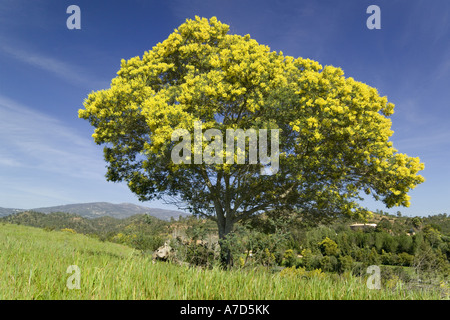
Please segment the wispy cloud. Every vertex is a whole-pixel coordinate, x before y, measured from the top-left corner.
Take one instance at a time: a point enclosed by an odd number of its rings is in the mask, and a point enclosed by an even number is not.
[[[8,56],[34,67],[48,72],[72,84],[86,88],[92,89],[93,88],[103,88],[107,86],[109,82],[97,78],[81,68],[55,58],[36,52],[33,50],[27,50],[2,43],[0,50],[8,55]]]
[[[88,137],[83,137],[72,130],[63,122],[40,112],[31,109],[7,97],[0,95],[0,169],[6,173],[9,167],[19,167],[25,169],[31,169],[49,173],[58,174],[69,178],[80,177],[103,179],[104,164],[101,158],[100,151]]]
[[[101,148],[95,145],[89,136],[84,136],[64,122],[41,112],[32,109],[0,94],[0,206],[25,208],[77,202],[87,199],[93,201],[108,191],[115,193],[119,188],[107,183],[104,177],[106,171]]]

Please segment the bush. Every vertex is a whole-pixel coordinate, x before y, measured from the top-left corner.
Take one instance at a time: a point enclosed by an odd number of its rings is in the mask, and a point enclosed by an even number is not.
[[[261,250],[256,253],[256,260],[261,264],[264,266],[269,267],[274,265],[276,261],[276,258],[274,253],[270,252],[268,248],[263,249],[265,250]]]
[[[371,265],[378,265],[380,262],[380,258],[375,248],[373,246],[368,256],[368,264]]]
[[[295,253],[293,249],[290,249],[286,250],[283,256],[283,261],[282,265],[286,267],[291,267],[295,265],[296,263],[296,258]]]
[[[329,256],[337,256],[338,254],[338,246],[336,242],[327,237],[324,240],[319,243],[319,247],[322,253],[323,254]]]
[[[383,249],[387,252],[395,253],[397,249],[398,245],[398,243],[394,237],[388,234],[385,234],[383,244]]]
[[[64,228],[59,231],[66,232],[75,234],[78,233],[74,230],[70,228]]]
[[[307,273],[308,278],[313,279],[313,278],[320,279],[324,279],[326,276],[326,274],[322,272],[323,271],[319,268],[320,269],[315,269]]]
[[[403,234],[398,237],[398,249],[397,247],[398,252],[412,253],[413,247],[413,241],[411,237],[405,234]]]
[[[399,262],[400,265],[405,266],[410,266],[412,265],[414,260],[414,256],[409,254],[405,252],[401,252],[403,253],[398,254]]]
[[[385,285],[386,287],[391,288],[395,287],[400,281],[404,282],[408,282],[412,280],[412,276],[407,272],[405,268],[397,266],[398,267],[386,266],[382,266],[381,269],[381,275],[382,281]]]
[[[304,268],[300,267],[301,268],[290,267],[288,268],[284,268],[284,269],[280,271],[280,276],[283,277],[287,277],[291,278],[302,277],[308,279],[324,279],[327,275],[320,268],[318,269],[314,269],[310,271],[308,271]]]
[[[386,252],[383,248],[382,253],[380,257],[380,260],[383,265],[391,265],[392,263],[392,258],[393,254],[389,252]]]
[[[339,262],[338,267],[340,272],[343,273],[347,271],[351,271],[353,267],[354,261],[352,257],[348,255],[344,255],[346,256],[340,256],[339,258]]]
[[[302,257],[300,262],[300,266],[304,267],[307,270],[311,270],[315,269],[320,268],[320,262],[322,258],[322,254],[313,254],[310,249],[303,249],[301,253]]]
[[[306,269],[301,267],[299,268],[292,267],[288,267],[281,270],[280,275],[280,276],[285,277],[301,277],[306,275]]]
[[[148,235],[142,234],[133,235],[135,236],[130,239],[130,245],[138,250],[145,251],[154,251],[164,244],[164,240],[162,237],[158,236]]]
[[[198,244],[197,245],[195,241],[186,247],[186,262],[193,265],[211,268],[214,264],[215,256],[215,251],[206,244]]]
[[[337,270],[338,262],[336,257],[334,256],[324,256],[320,261],[320,266],[323,271],[330,272],[335,271]]]

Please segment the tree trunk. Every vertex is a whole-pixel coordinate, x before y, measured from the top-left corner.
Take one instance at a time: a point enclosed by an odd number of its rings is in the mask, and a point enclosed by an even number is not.
[[[231,199],[229,193],[229,176],[223,177],[221,174],[215,187],[213,186],[205,170],[203,169],[199,171],[202,175],[207,186],[214,197],[213,201],[217,219],[217,223],[219,232],[220,258],[222,266],[226,268],[230,267],[232,263],[232,256],[229,241],[227,241],[227,236],[232,230],[235,222],[233,214],[230,207]],[[220,190],[220,181],[224,178],[226,187],[223,193]],[[219,200],[223,196],[224,204]]]
[[[234,222],[229,218],[223,216],[219,218],[219,214],[217,221],[219,233],[220,257],[222,267],[228,269],[232,264],[231,244],[227,241],[227,237],[233,228]]]

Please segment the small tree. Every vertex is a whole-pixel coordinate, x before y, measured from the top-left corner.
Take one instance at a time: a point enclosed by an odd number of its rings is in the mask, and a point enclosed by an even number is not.
[[[324,240],[319,243],[319,247],[322,253],[323,254],[329,256],[337,256],[339,252],[337,243],[331,239],[327,237]]]
[[[380,262],[380,258],[375,248],[373,247],[372,247],[368,256],[368,263],[371,265],[378,265]]]
[[[345,256],[340,256],[338,260],[339,264],[339,268],[340,272],[351,271],[353,267],[354,261],[352,257],[348,255],[343,255]]]
[[[413,218],[412,219],[412,223],[414,228],[419,229],[421,228],[422,224],[422,219],[419,217],[415,217]]]
[[[293,249],[288,249],[284,252],[283,259],[283,265],[286,267],[290,267],[295,266],[296,261],[296,257]]]

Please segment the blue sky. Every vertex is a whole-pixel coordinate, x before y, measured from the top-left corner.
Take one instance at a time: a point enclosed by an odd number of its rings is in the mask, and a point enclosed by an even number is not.
[[[0,5],[0,207],[32,208],[82,202],[107,201],[115,203],[128,202],[163,208],[174,208],[159,202],[140,203],[124,184],[107,182],[104,176],[106,171],[101,147],[94,144],[91,137],[93,128],[84,120],[78,119],[77,114],[89,92],[108,87],[120,66],[120,60],[139,56],[163,40],[188,18],[214,16],[231,27],[231,33],[249,34],[260,43],[291,56],[308,58],[343,69],[346,75],[374,87],[397,106],[392,117],[394,134],[391,140],[400,152],[420,157],[426,168],[422,173],[427,180],[410,193],[411,207],[386,209],[383,204],[368,200],[366,204],[372,210],[400,211],[405,215],[426,215],[450,212],[450,171],[447,166],[450,153],[450,2],[446,0],[420,1],[385,0],[307,1],[217,1],[213,0],[123,1],[99,1],[1,0]],[[366,27],[367,7],[374,4],[381,8],[381,30],[370,30]],[[81,8],[81,30],[68,30],[66,8],[73,3]]]

